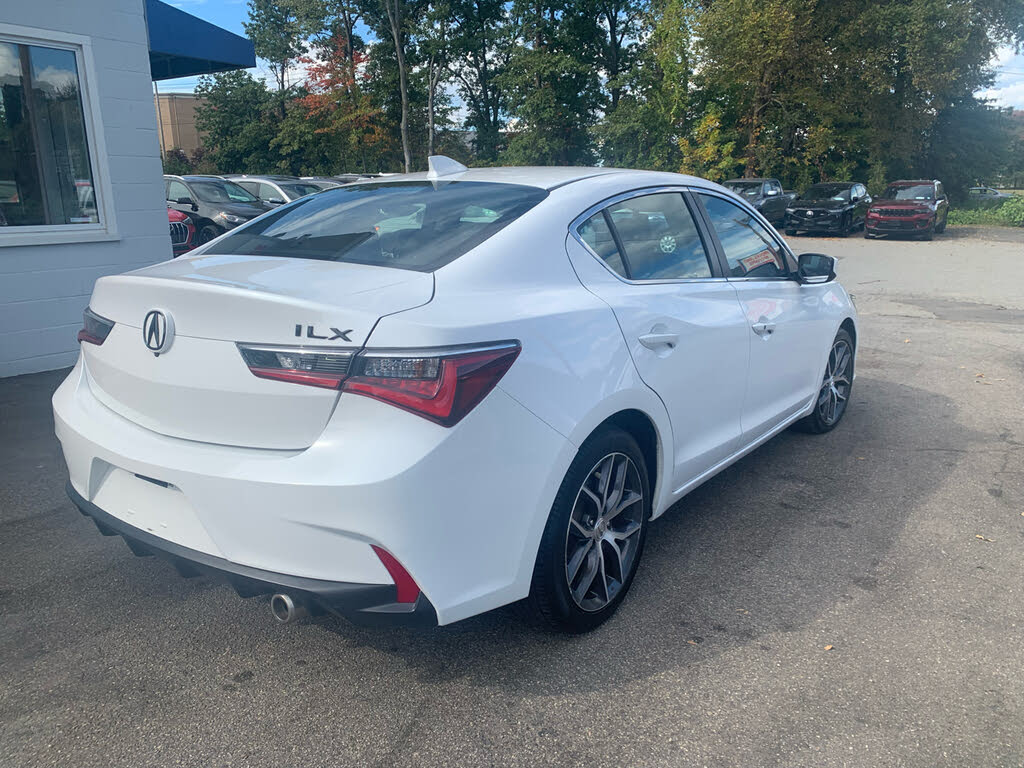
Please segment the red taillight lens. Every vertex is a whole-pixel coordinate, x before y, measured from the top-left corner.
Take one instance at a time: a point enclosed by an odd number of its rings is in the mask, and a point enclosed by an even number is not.
[[[415,603],[420,593],[420,588],[412,577],[396,558],[386,550],[375,545],[371,545],[373,549],[395,583],[397,596],[396,603]]]
[[[521,349],[517,341],[468,349],[432,352],[428,350],[386,354],[367,352],[356,357],[352,375],[343,382],[341,391],[364,395],[396,406],[446,427],[455,425],[486,397],[514,362]]]
[[[337,389],[347,374],[355,352],[349,350],[337,351],[327,351],[288,347],[261,346],[238,344],[242,357],[253,374],[258,377],[326,388]]]
[[[102,345],[116,323],[95,313],[88,306],[83,313],[83,328],[78,332],[77,337],[78,342],[85,342],[97,345]]]

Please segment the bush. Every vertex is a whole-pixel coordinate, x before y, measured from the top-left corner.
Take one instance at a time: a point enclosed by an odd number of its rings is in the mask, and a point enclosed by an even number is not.
[[[950,211],[949,220],[950,225],[987,225],[1024,227],[1024,196],[1016,195],[996,208],[978,209],[954,209]]]

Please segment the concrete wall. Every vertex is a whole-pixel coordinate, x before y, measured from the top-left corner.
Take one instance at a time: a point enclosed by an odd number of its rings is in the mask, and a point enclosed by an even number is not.
[[[149,62],[146,24],[142,0],[33,0],[29,2],[3,2],[0,14],[0,40],[5,36],[4,25],[35,28],[32,37],[46,38],[48,30],[87,37],[93,63],[93,80],[84,84],[94,107],[99,110],[101,131],[88,137],[106,159],[93,175],[109,179],[107,232],[84,242],[14,245],[18,227],[0,227],[0,377],[52,369],[73,364],[78,350],[76,335],[95,280],[101,276],[118,273],[170,258],[171,254]]]

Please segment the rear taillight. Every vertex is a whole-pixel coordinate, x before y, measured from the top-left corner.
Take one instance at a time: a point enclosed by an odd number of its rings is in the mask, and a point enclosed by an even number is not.
[[[85,342],[97,345],[102,345],[111,331],[115,324],[114,321],[109,320],[95,313],[88,307],[84,310],[83,317],[83,328],[78,332],[77,339],[80,342]]]
[[[446,427],[453,426],[483,400],[512,365],[522,348],[517,341],[465,347],[400,351],[362,352],[237,344],[250,372],[259,377],[333,389],[366,396],[391,404]]]
[[[396,406],[446,427],[456,424],[487,396],[514,362],[521,349],[519,342],[503,342],[492,345],[442,350],[413,350],[405,352],[363,352],[355,358],[351,374],[342,384],[342,391],[367,396]]]
[[[347,374],[354,354],[352,350],[313,350],[307,348],[264,346],[237,344],[242,356],[250,370],[257,377],[327,388],[337,389]]]

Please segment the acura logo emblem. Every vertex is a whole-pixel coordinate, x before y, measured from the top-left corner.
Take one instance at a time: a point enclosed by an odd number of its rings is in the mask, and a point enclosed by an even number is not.
[[[151,310],[145,317],[143,324],[143,336],[145,345],[157,356],[167,351],[173,342],[174,334],[174,325],[171,316],[159,310]]]

